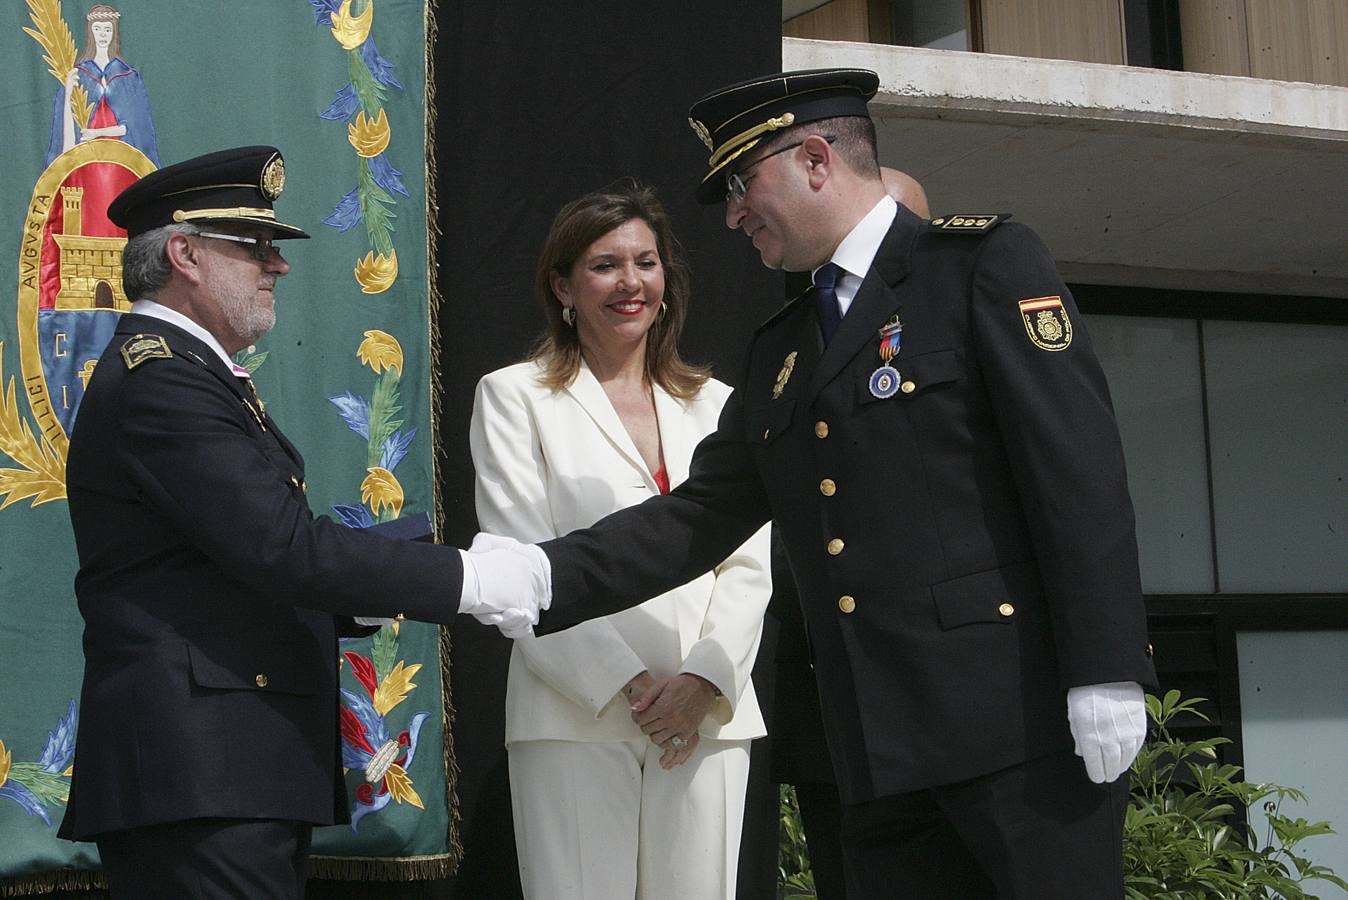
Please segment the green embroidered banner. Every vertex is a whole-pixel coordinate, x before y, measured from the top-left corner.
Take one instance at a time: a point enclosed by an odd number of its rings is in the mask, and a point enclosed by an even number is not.
[[[286,245],[292,272],[278,286],[278,325],[240,357],[287,434],[306,456],[310,506],[353,527],[436,512],[432,275],[428,237],[428,0],[238,0],[234,2],[9,0],[0,16],[0,47],[9,63],[10,90],[0,116],[6,160],[0,176],[0,594],[0,895],[97,884],[95,848],[56,839],[68,785],[82,669],[81,624],[72,588],[76,562],[65,499],[65,456],[85,384],[120,312],[129,307],[118,272],[125,235],[106,218],[106,205],[127,183],[159,166],[226,147],[272,143],[285,154],[287,181],[279,209],[316,238]],[[316,877],[383,878],[440,877],[451,873],[460,854],[453,822],[446,649],[439,628],[404,622],[340,647],[343,750],[354,822],[315,834]],[[277,749],[258,747],[257,766]]]

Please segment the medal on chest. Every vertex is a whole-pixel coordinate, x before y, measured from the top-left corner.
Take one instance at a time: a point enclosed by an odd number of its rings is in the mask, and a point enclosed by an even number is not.
[[[880,340],[879,353],[882,363],[872,374],[869,380],[869,390],[877,399],[889,399],[899,390],[900,373],[890,364],[900,350],[903,326],[897,314],[879,329]]]

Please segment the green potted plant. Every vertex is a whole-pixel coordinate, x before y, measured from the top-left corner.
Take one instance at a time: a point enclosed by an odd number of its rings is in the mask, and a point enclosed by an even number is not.
[[[1325,866],[1314,864],[1297,852],[1299,843],[1310,837],[1334,833],[1328,822],[1312,822],[1283,814],[1284,801],[1306,802],[1303,791],[1271,784],[1253,784],[1242,780],[1239,766],[1219,763],[1216,747],[1231,742],[1221,737],[1189,741],[1176,738],[1169,727],[1177,717],[1209,718],[1196,707],[1204,698],[1181,699],[1179,691],[1171,690],[1160,699],[1147,694],[1146,705],[1155,730],[1132,765],[1130,804],[1126,811],[1123,850],[1127,897],[1184,900],[1192,898],[1314,898],[1302,888],[1305,882],[1318,880],[1348,889],[1348,884]],[[1262,812],[1267,829],[1245,821],[1246,810]]]

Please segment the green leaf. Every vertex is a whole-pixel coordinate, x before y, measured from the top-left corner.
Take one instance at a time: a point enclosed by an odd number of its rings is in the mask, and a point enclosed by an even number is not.
[[[389,368],[378,378],[371,398],[368,425],[367,467],[380,465],[384,441],[402,426],[403,420],[395,418],[401,410],[398,388],[400,373],[397,369]]]
[[[398,638],[391,625],[385,624],[372,637],[372,661],[378,682],[382,683],[395,666],[398,647]]]
[[[69,791],[69,780],[57,773],[48,772],[36,763],[25,762],[13,764],[7,778],[29,789],[43,804],[48,806],[64,804]]]
[[[360,102],[361,107],[366,114],[367,118],[375,116],[383,106],[386,95],[382,85],[375,79],[363,59],[358,47],[348,52],[348,67],[351,84]]]

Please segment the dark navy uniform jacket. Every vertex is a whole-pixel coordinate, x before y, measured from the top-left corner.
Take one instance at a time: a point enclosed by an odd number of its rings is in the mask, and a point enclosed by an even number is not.
[[[339,758],[336,629],[352,615],[409,617],[445,622],[456,612],[463,571],[457,550],[363,533],[312,515],[306,502],[303,459],[228,368],[204,343],[164,321],[128,313],[95,369],[72,436],[67,468],[70,511],[80,562],[75,588],[84,623],[85,668],[72,787],[60,836],[83,840],[107,831],[199,817],[281,818],[323,824],[347,821]],[[127,344],[137,348],[133,367],[121,352]]]
[[[808,631],[831,755],[844,803],[963,780],[1051,752],[1072,749],[1064,694],[1070,686],[1119,681],[1154,682],[1140,589],[1133,512],[1126,485],[1122,450],[1105,381],[1076,307],[1041,240],[1027,227],[1006,223],[978,233],[946,233],[901,208],[839,329],[822,350],[813,292],[790,304],[755,332],[742,384],[727,404],[717,430],[698,447],[687,481],[669,495],[615,514],[586,530],[544,545],[552,564],[554,598],[538,632],[650,596],[707,569],[770,517],[786,541]],[[893,362],[901,388],[884,400],[868,384],[880,364],[880,329],[897,316],[903,327],[901,350]]]

